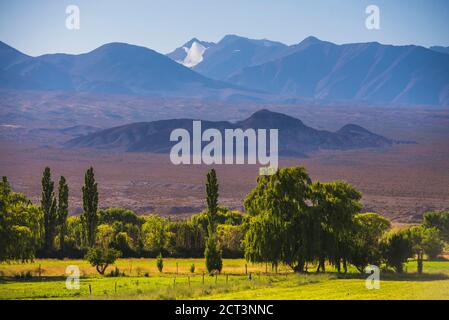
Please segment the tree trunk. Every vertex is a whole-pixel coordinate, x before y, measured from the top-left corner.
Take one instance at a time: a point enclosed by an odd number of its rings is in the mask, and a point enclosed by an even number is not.
[[[325,259],[324,257],[320,257],[319,260],[317,270],[316,272],[319,273],[320,271],[325,272]]]
[[[418,274],[422,274],[423,272],[423,251],[421,250],[419,250],[417,258],[417,270]]]
[[[97,265],[96,268],[97,272],[102,275],[104,275],[105,271],[108,266],[108,264],[104,264],[106,265]]]
[[[303,260],[299,260],[301,261],[298,261],[297,265],[294,265],[293,268],[294,272],[297,273],[304,273],[305,262]]]
[[[61,230],[60,235],[60,247],[61,259],[65,258],[64,257],[64,230]],[[62,225],[61,228],[63,228]]]

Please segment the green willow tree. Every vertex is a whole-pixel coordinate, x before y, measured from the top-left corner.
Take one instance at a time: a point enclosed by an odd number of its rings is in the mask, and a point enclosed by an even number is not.
[[[219,192],[218,191],[219,187],[215,169],[211,169],[207,174],[206,183],[206,198],[208,209],[207,213],[208,221],[208,235],[206,241],[205,248],[205,252],[206,266],[209,273],[216,271],[221,272],[222,268],[222,252],[219,244],[218,239],[216,232],[217,217]]]
[[[354,216],[362,209],[361,198],[361,193],[356,190],[353,186],[343,181],[338,181],[327,183],[322,183],[318,181],[311,184],[311,198],[315,215],[315,219],[319,221],[320,225],[319,232],[319,247],[316,252],[318,261],[318,265],[317,272],[321,271],[325,272],[325,259],[329,260],[336,268],[340,272],[342,262],[345,273],[347,270],[347,261],[350,251],[350,233],[353,227]]]
[[[99,217],[97,212],[98,206],[98,195],[97,184],[95,181],[94,171],[91,166],[85,173],[85,182],[82,188],[83,202],[83,208],[84,210],[82,216],[81,216],[85,232],[88,247],[94,247],[96,240],[96,231],[98,224]]]
[[[59,181],[58,196],[58,208],[57,213],[58,217],[59,232],[60,252],[62,258],[64,255],[64,248],[65,238],[67,234],[67,228],[68,206],[68,197],[69,189],[64,176],[61,176]]]
[[[54,190],[54,183],[51,179],[51,172],[49,167],[46,167],[43,172],[42,183],[41,210],[42,209],[44,216],[44,241],[43,245],[44,251],[47,255],[53,248],[53,244],[56,233],[57,219],[57,204],[55,195]]]
[[[280,263],[284,263],[291,267],[295,272],[304,272],[307,262],[313,260],[316,243],[315,235],[319,226],[316,220],[312,219],[312,212],[307,203],[309,199],[311,179],[304,168],[300,167],[280,169],[272,176],[259,176],[256,187],[249,193],[244,202],[245,211],[249,213],[251,217],[246,228],[245,243],[245,258],[252,262],[261,262],[270,263],[275,267]]]

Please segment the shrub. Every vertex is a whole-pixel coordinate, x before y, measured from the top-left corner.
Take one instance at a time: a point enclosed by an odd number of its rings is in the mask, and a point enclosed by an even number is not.
[[[17,279],[32,279],[33,277],[32,272],[30,271],[26,271],[28,272],[22,272],[18,274],[16,274],[13,276]]]
[[[85,257],[85,259],[89,261],[92,266],[96,267],[97,272],[102,275],[104,275],[106,269],[109,265],[114,263],[119,256],[120,258],[120,252],[116,250],[107,248],[99,247],[95,247],[89,249]]]
[[[110,275],[112,277],[118,277],[120,276],[120,272],[119,268],[115,267],[115,269],[113,270],[111,270]]]
[[[193,273],[195,272],[195,264],[191,264],[190,268],[190,272]]]

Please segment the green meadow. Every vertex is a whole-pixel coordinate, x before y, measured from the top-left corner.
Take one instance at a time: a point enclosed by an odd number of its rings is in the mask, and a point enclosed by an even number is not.
[[[308,274],[295,274],[285,267],[279,267],[277,274],[265,265],[251,264],[242,259],[224,259],[223,271],[220,275],[210,276],[205,272],[204,259],[164,259],[164,269],[162,273],[157,270],[156,259],[120,259],[106,270],[108,274],[117,267],[120,272],[120,276],[99,276],[93,267],[83,260],[65,260],[39,259],[27,264],[15,263],[0,263],[0,299],[449,299],[449,261],[425,261],[423,275],[416,274],[416,262],[412,261],[406,264],[406,272],[402,274],[381,272],[380,279],[380,289],[368,290],[365,285],[367,275],[362,275],[351,268],[346,275],[337,273],[329,267],[327,272],[316,274],[311,266]],[[80,270],[80,289],[67,290],[65,268],[69,265],[77,265]],[[191,264],[195,264],[195,273],[190,272]]]

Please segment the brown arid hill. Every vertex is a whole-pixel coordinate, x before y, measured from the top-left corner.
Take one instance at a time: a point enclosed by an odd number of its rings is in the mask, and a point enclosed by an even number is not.
[[[334,150],[345,150],[365,148],[386,147],[393,145],[393,141],[369,131],[355,124],[349,124],[344,126],[336,132],[332,132],[325,130],[318,130],[305,125],[301,120],[280,113],[268,111],[264,109],[256,112],[247,119],[233,123],[225,121],[201,121],[202,130],[213,128],[219,130],[223,138],[225,129],[240,129],[244,130],[251,129],[275,129],[279,131],[279,156],[303,156],[310,152],[321,149]],[[180,128],[187,130],[192,138],[193,123],[194,119],[173,119],[150,122],[140,122],[98,131],[72,139],[64,145],[73,148],[92,148],[138,152],[167,153],[176,142],[170,141],[170,133],[174,130]]]

